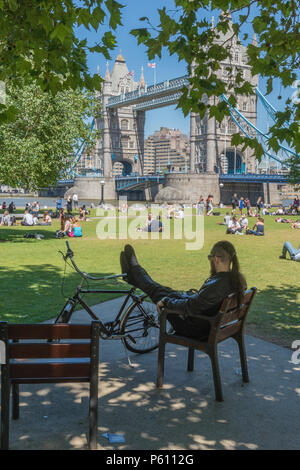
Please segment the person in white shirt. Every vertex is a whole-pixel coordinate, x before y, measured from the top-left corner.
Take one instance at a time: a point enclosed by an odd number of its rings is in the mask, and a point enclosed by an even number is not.
[[[34,224],[34,219],[32,215],[32,213],[31,215],[27,209],[24,213],[23,220],[21,221],[21,225],[26,226],[33,226]]]
[[[226,234],[242,234],[241,229],[241,227],[236,216],[234,216],[232,220],[230,222],[227,228]]]
[[[76,209],[78,208],[78,195],[75,193],[74,193],[72,198],[73,200],[75,210]]]
[[[245,214],[244,213],[240,219],[239,218],[239,223],[241,227],[242,230],[246,230],[248,227],[248,220]]]
[[[181,209],[180,208],[177,212],[176,214],[175,212],[175,218],[181,219],[184,218],[184,211]]]
[[[218,222],[218,225],[226,225],[228,228],[228,224],[229,225],[231,221],[231,217],[228,211],[226,214],[227,215],[225,215],[223,220],[225,221],[221,222]]]

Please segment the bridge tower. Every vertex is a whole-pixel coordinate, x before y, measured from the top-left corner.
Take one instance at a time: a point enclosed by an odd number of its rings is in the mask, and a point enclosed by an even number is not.
[[[111,109],[106,108],[109,98],[127,93],[135,90],[138,88],[142,89],[146,86],[142,68],[139,82],[134,82],[134,72],[129,72],[123,55],[119,53],[110,73],[107,63],[106,73],[104,79],[102,91],[99,97],[102,103],[102,116],[97,119],[97,129],[101,130],[102,134],[102,138],[98,144],[98,150],[100,155],[100,159],[103,163],[102,169],[104,177],[112,177],[120,172],[125,176],[131,173],[142,173],[145,112],[141,111],[137,112],[133,111],[133,106]],[[123,164],[118,166],[116,163]]]
[[[214,118],[209,118],[208,113],[201,119],[196,113],[191,113],[190,117],[191,121],[190,127],[191,131],[191,173],[219,173],[223,174],[232,173],[255,172],[255,157],[248,148],[244,153],[240,148],[231,147],[231,135],[240,131],[234,122],[230,117],[226,116],[221,124]],[[220,63],[220,68],[217,72],[218,78],[229,83],[238,72],[248,81],[252,84],[254,88],[258,85],[258,76],[252,76],[250,64],[249,66],[246,48],[241,44],[240,40],[233,35],[232,21],[229,15],[229,29],[226,34],[221,34],[217,41],[220,45],[227,44],[230,50],[231,58]],[[257,113],[256,109],[257,103],[257,98],[255,94],[248,96],[237,96],[237,107],[245,117],[255,125]],[[217,103],[218,98],[213,97],[208,99],[208,104],[213,105]],[[252,44],[256,45],[256,38],[254,34]]]

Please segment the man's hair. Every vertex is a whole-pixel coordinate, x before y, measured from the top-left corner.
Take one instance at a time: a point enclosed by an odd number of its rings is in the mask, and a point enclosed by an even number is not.
[[[213,247],[211,251],[212,255],[220,257],[222,261],[230,265],[230,272],[232,273],[232,277],[233,289],[237,296],[238,305],[240,305],[243,297],[246,284],[244,277],[240,272],[240,267],[237,255],[235,248],[231,242],[225,241],[218,241]]]

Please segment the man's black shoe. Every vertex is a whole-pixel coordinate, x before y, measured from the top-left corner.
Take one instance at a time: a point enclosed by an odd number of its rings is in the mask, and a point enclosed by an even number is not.
[[[122,274],[127,274],[123,276],[123,280],[127,282],[128,282],[128,277],[127,275],[129,268],[126,258],[125,253],[122,251],[120,254],[120,262]]]
[[[132,246],[130,245],[125,245],[124,251],[127,263],[128,263],[129,267],[136,265],[140,265],[139,264],[137,260],[135,252]]]

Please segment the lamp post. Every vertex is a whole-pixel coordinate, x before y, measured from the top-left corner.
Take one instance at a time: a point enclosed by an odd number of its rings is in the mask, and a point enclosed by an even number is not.
[[[220,200],[219,207],[222,208],[223,206],[223,204],[221,198],[221,191],[224,186],[224,184],[222,183],[219,184],[220,190]]]
[[[104,189],[105,181],[103,180],[100,181],[101,189],[101,199],[99,205],[103,205],[104,203]]]

